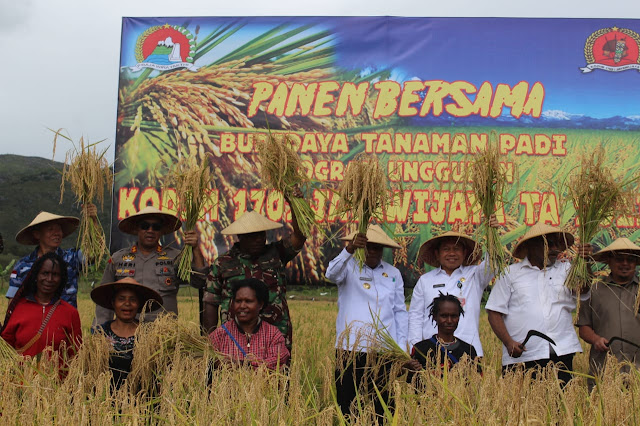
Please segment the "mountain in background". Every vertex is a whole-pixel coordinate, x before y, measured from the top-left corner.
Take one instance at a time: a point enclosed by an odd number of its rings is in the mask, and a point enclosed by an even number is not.
[[[559,110],[548,110],[543,112],[540,118],[534,118],[524,115],[517,119],[508,114],[497,118],[485,117],[474,115],[461,118],[452,116],[444,112],[439,116],[414,117],[410,118],[409,126],[470,126],[503,127],[544,128],[586,129],[601,130],[613,130],[636,131],[640,130],[640,116],[615,116],[607,118],[595,118],[579,114],[574,114]]]
[[[39,157],[28,157],[6,154],[0,156],[0,232],[3,236],[5,249],[0,259],[0,264],[5,265],[9,258],[21,257],[32,251],[34,247],[21,245],[14,240],[18,231],[29,224],[34,217],[41,211],[47,211],[55,214],[80,217],[80,208],[75,203],[75,197],[68,183],[65,187],[64,200],[60,205],[60,188],[62,168],[63,164]],[[110,217],[111,201],[111,188],[107,188],[105,194],[105,202],[103,210],[98,204],[98,215],[104,229],[108,231],[111,221]],[[78,233],[76,232],[64,239],[62,248],[75,247]]]

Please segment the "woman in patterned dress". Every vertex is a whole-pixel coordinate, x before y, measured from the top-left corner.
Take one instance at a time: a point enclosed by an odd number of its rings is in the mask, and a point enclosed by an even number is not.
[[[119,388],[127,377],[131,369],[136,330],[138,326],[137,316],[147,305],[149,310],[158,309],[162,304],[162,297],[155,291],[140,284],[131,278],[124,278],[116,282],[100,285],[91,292],[91,298],[98,305],[108,309],[112,309],[115,313],[115,319],[107,321],[96,328],[93,332],[98,331],[103,332],[112,345],[112,350],[109,361],[109,367],[113,374],[112,383],[115,389]]]

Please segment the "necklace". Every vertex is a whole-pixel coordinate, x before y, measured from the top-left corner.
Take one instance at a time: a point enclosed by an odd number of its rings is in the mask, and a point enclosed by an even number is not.
[[[436,335],[437,342],[442,346],[445,347],[447,347],[456,342],[457,342],[457,338],[454,337],[453,341],[451,342],[445,342],[441,340],[439,336]]]

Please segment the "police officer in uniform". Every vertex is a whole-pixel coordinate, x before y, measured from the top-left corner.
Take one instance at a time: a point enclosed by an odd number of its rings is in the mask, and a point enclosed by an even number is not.
[[[160,246],[159,241],[161,236],[174,232],[181,228],[181,221],[175,216],[169,213],[163,212],[152,206],[148,206],[136,213],[120,221],[118,227],[122,232],[137,236],[137,241],[133,246],[122,249],[113,254],[105,269],[101,284],[113,282],[128,277],[156,291],[162,296],[164,310],[178,314],[177,295],[179,286],[182,282],[177,276],[177,264],[175,260],[180,251],[176,248]],[[198,235],[196,231],[186,231],[184,242],[194,247],[192,269],[196,271],[206,271],[204,259],[198,245]],[[94,326],[113,319],[113,311],[96,305],[96,315],[94,321]],[[192,276],[191,284],[197,287],[204,284],[204,273],[202,279]],[[153,321],[158,313],[145,314],[144,320]]]

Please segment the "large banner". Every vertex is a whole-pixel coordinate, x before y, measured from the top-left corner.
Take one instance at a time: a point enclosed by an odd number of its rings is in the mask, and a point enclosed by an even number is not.
[[[566,177],[576,172],[581,156],[604,143],[607,160],[622,177],[636,172],[640,154],[640,21],[620,19],[540,19],[345,17],[172,18],[127,18],[123,19],[116,147],[116,170],[111,247],[114,251],[131,241],[117,230],[118,221],[150,204],[165,210],[174,209],[175,189],[150,185],[182,154],[200,158],[211,155],[215,181],[215,202],[198,225],[208,262],[229,249],[233,241],[219,232],[246,210],[258,210],[274,221],[290,221],[290,211],[279,195],[263,189],[255,146],[269,131],[293,138],[310,177],[323,185],[307,193],[319,220],[329,231],[330,238],[312,237],[290,271],[293,283],[322,283],[326,266],[344,245],[337,238],[353,226],[349,217],[337,217],[335,190],[350,160],[360,153],[376,154],[387,167],[395,196],[386,218],[402,247],[387,258],[402,270],[410,287],[423,271],[415,260],[419,246],[431,236],[453,228],[471,233],[482,218],[473,211],[466,171],[470,160],[491,141],[499,145],[510,180],[506,201],[497,214],[505,229],[504,244],[511,244],[538,220],[575,229],[574,210],[564,203]],[[599,237],[604,245],[617,235],[640,237],[638,216],[618,217]],[[286,228],[268,237],[274,239],[291,230]],[[179,234],[164,243],[179,244]]]

